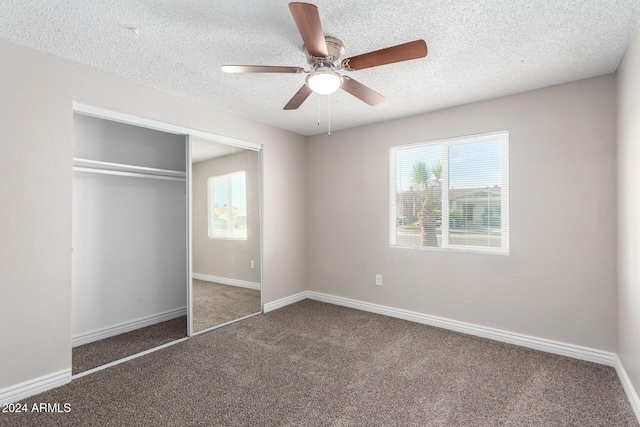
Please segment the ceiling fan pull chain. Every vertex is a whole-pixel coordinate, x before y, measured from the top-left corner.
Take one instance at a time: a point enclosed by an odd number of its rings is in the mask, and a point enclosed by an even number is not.
[[[329,107],[328,108],[329,113],[328,120],[328,135],[331,135],[331,95],[327,95]]]

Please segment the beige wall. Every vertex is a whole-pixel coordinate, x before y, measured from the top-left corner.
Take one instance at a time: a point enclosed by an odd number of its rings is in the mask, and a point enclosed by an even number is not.
[[[238,153],[193,164],[192,171],[192,209],[193,213],[192,232],[193,252],[192,256],[194,273],[258,283],[260,282],[260,256],[259,185],[259,153],[251,150],[245,150]],[[247,240],[211,239],[208,234],[208,177],[226,174],[239,171],[246,171],[247,203]],[[251,260],[254,260],[254,268],[251,270]]]
[[[71,273],[72,101],[253,142],[264,144],[264,302],[270,302],[303,290],[305,277],[305,139],[298,135],[234,115],[202,102],[174,95],[123,79],[73,62],[0,40],[0,140],[0,340],[0,389],[70,368],[71,364]]]
[[[308,286],[310,290],[558,341],[608,351],[615,351],[616,304],[615,291],[616,198],[615,177],[615,78],[610,75],[412,117],[311,137],[307,149]],[[389,147],[393,145],[503,130],[510,131],[510,256],[389,248]],[[383,287],[375,286],[375,274],[383,274]]]
[[[640,389],[640,230],[638,223],[640,216],[640,39],[640,33],[637,31],[628,48],[617,74],[618,115],[618,201],[619,205],[618,254],[618,288],[617,301],[618,307],[617,330],[617,353],[637,393]]]

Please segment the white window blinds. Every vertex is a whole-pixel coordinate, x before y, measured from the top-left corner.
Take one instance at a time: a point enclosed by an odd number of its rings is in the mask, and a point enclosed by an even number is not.
[[[507,131],[415,144],[390,147],[390,242],[392,246],[418,248],[443,248],[475,251],[509,253],[509,177],[508,152],[509,136]]]
[[[208,222],[209,238],[239,239],[243,240],[247,240],[246,182],[245,171],[242,171],[208,178]]]

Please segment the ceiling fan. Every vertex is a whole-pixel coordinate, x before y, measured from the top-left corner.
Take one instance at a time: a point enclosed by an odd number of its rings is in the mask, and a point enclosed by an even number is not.
[[[337,38],[325,36],[322,28],[317,7],[313,4],[297,2],[291,2],[289,8],[304,43],[304,50],[310,70],[299,67],[276,66],[236,65],[222,65],[222,72],[231,73],[308,73],[304,84],[283,109],[288,110],[297,109],[308,97],[313,92],[324,94],[329,94],[342,89],[370,105],[376,105],[383,101],[384,97],[378,93],[348,76],[339,74],[339,70],[352,71],[424,57],[427,55],[427,46],[424,40],[418,40],[379,50],[343,59],[345,51],[343,43]]]

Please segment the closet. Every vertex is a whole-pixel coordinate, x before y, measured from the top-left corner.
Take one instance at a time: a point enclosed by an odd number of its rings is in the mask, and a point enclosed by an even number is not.
[[[186,315],[188,285],[187,186],[187,137],[183,134],[176,134],[75,113],[73,133],[72,306],[72,343],[73,347]]]
[[[73,130],[72,268],[72,373],[77,377],[230,323],[262,313],[262,162],[262,145],[255,143],[74,103]],[[232,174],[245,176],[243,183],[229,181],[225,192],[214,185]]]

